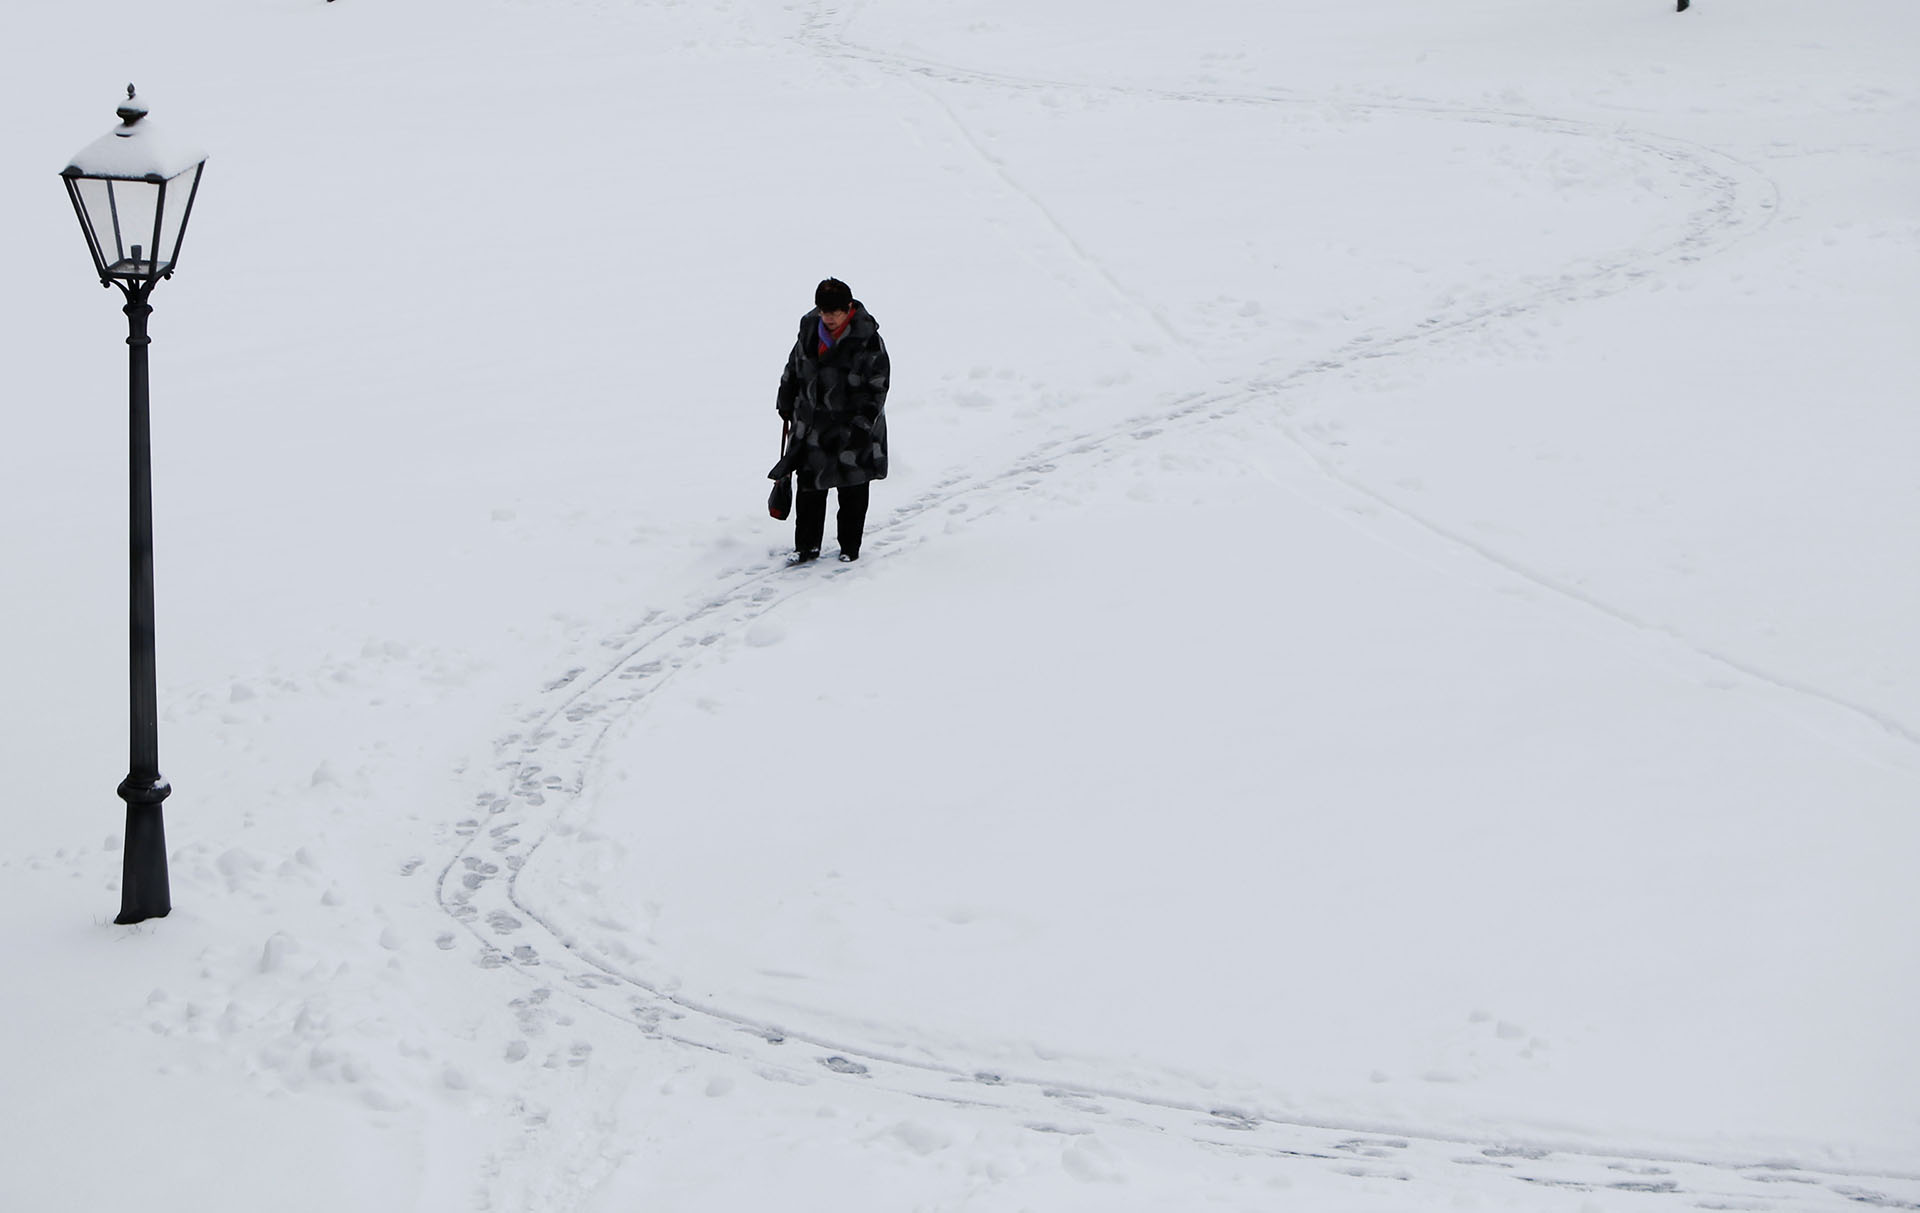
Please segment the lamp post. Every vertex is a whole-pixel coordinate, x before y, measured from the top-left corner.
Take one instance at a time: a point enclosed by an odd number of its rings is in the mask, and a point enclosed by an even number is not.
[[[123,852],[122,908],[115,923],[128,924],[166,915],[171,909],[162,808],[171,788],[158,766],[147,320],[152,310],[147,301],[158,281],[172,276],[206,157],[172,141],[145,120],[147,112],[129,84],[126,101],[117,111],[122,124],[83,149],[61,173],[102,286],[120,287],[129,325],[130,479],[130,765],[117,793],[126,803],[126,831]]]

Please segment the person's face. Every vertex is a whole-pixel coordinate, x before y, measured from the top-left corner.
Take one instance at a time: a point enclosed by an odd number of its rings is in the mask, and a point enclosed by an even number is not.
[[[829,328],[836,328],[845,322],[849,314],[850,309],[846,308],[831,310],[823,307],[821,311],[821,318]]]

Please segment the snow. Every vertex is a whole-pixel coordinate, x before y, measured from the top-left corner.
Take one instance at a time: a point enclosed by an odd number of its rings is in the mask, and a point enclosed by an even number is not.
[[[0,1208],[694,1210],[1821,1210],[1920,1207],[1920,901],[1912,891],[1920,768],[1915,360],[1920,10],[1902,1],[1637,3],[1032,0],[548,4],[187,0],[150,30],[129,0],[21,15],[14,47],[90,47],[88,68],[21,50],[0,78],[24,163],[59,164],[121,79],[219,158],[195,203],[189,267],[155,291],[152,346],[161,741],[174,913],[116,927],[125,752],[123,334],[51,173],[0,183],[18,257],[3,316],[15,438],[0,455],[17,522],[0,539],[12,643],[0,647],[12,787],[0,887],[14,955],[5,986]],[[893,477],[877,487],[862,560],[788,571],[762,501],[778,438],[772,388],[795,321],[828,273],[872,305],[894,354]],[[100,27],[139,51],[98,74]]]
[[[133,124],[124,124],[89,143],[69,161],[68,171],[92,177],[125,180],[168,179],[188,171],[206,159],[206,153],[180,141],[169,133],[154,126],[149,118]]]

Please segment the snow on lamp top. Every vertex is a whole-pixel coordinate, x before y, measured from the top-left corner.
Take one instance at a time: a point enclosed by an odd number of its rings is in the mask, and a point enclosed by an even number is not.
[[[206,159],[206,154],[198,149],[175,141],[146,121],[147,108],[137,100],[133,86],[129,84],[127,101],[117,109],[123,124],[94,141],[75,155],[63,175],[118,180],[166,180],[187,171]]]

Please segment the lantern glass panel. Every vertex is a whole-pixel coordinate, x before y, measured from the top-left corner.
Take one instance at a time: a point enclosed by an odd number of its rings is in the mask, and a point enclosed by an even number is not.
[[[180,248],[197,189],[198,180],[205,167],[203,161],[191,168],[176,175],[165,183],[163,221],[157,246],[165,257],[162,272],[170,272],[177,262]]]
[[[150,260],[154,212],[159,196],[159,186],[155,183],[86,178],[75,181],[106,274],[115,277],[137,277],[146,275],[144,267],[136,269],[134,246],[139,246],[139,260]]]
[[[198,164],[166,181],[80,177],[74,180],[104,272],[109,277],[124,279],[153,279],[170,272],[177,258],[192,189],[199,172]]]

